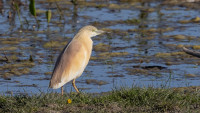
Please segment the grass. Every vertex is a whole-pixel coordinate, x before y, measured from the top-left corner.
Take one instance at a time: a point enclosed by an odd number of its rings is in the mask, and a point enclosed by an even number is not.
[[[74,93],[66,94],[63,96],[57,93],[48,93],[46,94],[42,93],[39,95],[35,95],[29,96],[25,95],[7,96],[0,96],[0,112],[20,112],[18,113],[27,112],[40,112],[44,113],[53,112],[200,112],[200,94],[198,89],[193,92],[187,92],[178,90],[170,89],[145,88],[134,88],[123,88],[119,90],[115,90],[111,92],[99,94],[83,94],[85,93],[78,94]],[[68,103],[69,99],[71,99],[72,103]]]

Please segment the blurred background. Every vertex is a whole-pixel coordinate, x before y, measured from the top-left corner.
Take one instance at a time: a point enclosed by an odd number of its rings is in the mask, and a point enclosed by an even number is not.
[[[122,87],[165,87],[163,88],[173,87],[200,86],[200,71],[199,69],[200,59],[186,54],[182,50],[183,46],[193,49],[197,51],[200,49],[200,12],[199,1],[191,0],[180,1],[174,0],[84,0],[9,0],[0,0],[0,94],[19,94],[23,93],[34,94],[42,92],[60,92],[60,89],[56,90],[48,89],[49,80],[56,60],[58,55],[71,38],[75,35],[80,28],[86,25],[92,25],[100,29],[110,32],[93,38],[94,46],[91,59],[87,67],[81,77],[76,80],[76,85],[82,92],[97,93],[105,92]],[[66,92],[74,91],[71,83],[67,83],[64,88]]]

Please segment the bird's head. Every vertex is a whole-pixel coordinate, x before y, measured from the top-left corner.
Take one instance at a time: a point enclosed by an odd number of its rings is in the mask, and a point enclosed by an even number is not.
[[[98,30],[96,27],[89,25],[87,26],[86,26],[82,28],[81,28],[79,32],[82,31],[86,32],[88,36],[89,35],[91,37],[93,37],[101,34],[105,32],[102,30]]]

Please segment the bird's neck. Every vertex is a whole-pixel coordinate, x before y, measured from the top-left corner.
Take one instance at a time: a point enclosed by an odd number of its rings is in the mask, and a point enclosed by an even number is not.
[[[85,41],[91,41],[92,43],[92,40],[90,36],[88,36],[88,34],[84,32],[80,32],[82,33],[78,33],[74,38],[78,40]]]

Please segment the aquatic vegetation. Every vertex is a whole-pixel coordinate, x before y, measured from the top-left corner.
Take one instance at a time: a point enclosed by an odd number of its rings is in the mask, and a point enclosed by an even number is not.
[[[53,73],[51,72],[46,72],[43,74],[47,75],[51,75]]]
[[[40,25],[38,18],[37,20],[37,15],[35,14],[37,14],[35,6],[35,0],[30,0],[29,7],[29,11],[34,17],[37,23],[39,29]]]
[[[34,16],[36,17],[36,11],[35,4],[35,0],[30,0],[29,9],[30,13]]]
[[[104,52],[109,51],[110,47],[111,46],[103,43],[100,43],[94,46],[94,50],[97,51]]]
[[[192,22],[196,23],[200,22],[200,17],[196,16],[198,17],[193,18],[189,20],[180,20],[179,23],[183,24],[192,23]]]
[[[176,40],[182,40],[186,39],[186,36],[182,35],[175,35],[172,37]]]
[[[182,24],[186,24],[190,22],[189,20],[179,20],[181,21],[177,21]]]
[[[109,75],[111,76],[107,76],[110,77],[124,77],[124,75]]]
[[[4,79],[7,79],[13,76],[17,76],[24,75],[30,73],[30,69],[28,68],[19,68],[16,67],[12,68],[10,70],[10,67],[7,71],[7,72],[4,73],[3,76]]]
[[[17,47],[7,46],[8,47],[4,47],[0,48],[0,51],[14,51],[18,49]]]
[[[113,9],[120,9],[121,7],[117,4],[109,4],[108,8]]]
[[[86,83],[89,84],[99,85],[103,85],[108,84],[106,81],[93,79],[86,79]]]
[[[195,45],[193,46],[192,47],[192,48],[198,50],[196,49],[200,49],[200,45]]]
[[[63,42],[53,41],[48,41],[50,42],[46,42],[43,46],[45,48],[58,48],[63,46],[66,45],[67,42]]]
[[[19,41],[1,41],[2,44],[19,44],[21,42]]]
[[[10,55],[12,56],[7,56],[8,60],[11,61],[15,61],[19,59],[19,57],[15,55]]]
[[[158,57],[170,57],[171,55],[171,53],[156,53],[155,56]]]
[[[15,9],[17,12],[18,17],[21,25],[22,25],[22,23],[20,13],[19,4],[15,1],[13,1],[13,3],[15,7]]]
[[[46,16],[48,24],[49,23],[51,19],[51,14],[52,16],[51,10],[47,10],[49,11],[46,11]]]
[[[99,60],[99,58],[97,57],[92,56],[91,55],[90,60]]]
[[[200,17],[197,16],[197,17],[191,19],[192,22],[200,22]]]
[[[11,80],[11,78],[13,75],[13,74],[8,72],[4,72],[3,75],[1,75],[3,79],[7,80]]]
[[[13,63],[5,64],[2,66],[0,66],[4,69],[10,69],[14,68],[27,67],[31,67],[35,66],[35,63],[33,62],[22,62],[20,63]]]
[[[179,48],[186,47],[185,45],[179,44],[175,47]]]
[[[129,68],[124,69],[129,72],[127,73],[130,75],[149,75],[149,71],[144,69],[141,69]]]
[[[198,75],[192,74],[185,74],[186,77],[196,77]]]
[[[112,57],[125,56],[129,54],[128,52],[101,52],[103,53],[99,53],[98,56],[103,57],[103,56],[106,57]]]
[[[29,68],[23,68],[18,70],[23,74],[27,74],[31,71],[30,70]]]
[[[183,56],[188,55],[184,53],[186,52],[173,52],[171,53],[156,53],[155,56],[158,57],[165,57],[178,56]]]
[[[126,24],[139,24],[141,21],[139,19],[131,18],[133,19],[128,19],[124,21]]]
[[[18,59],[20,58],[15,55],[10,55],[12,56],[8,56],[6,57],[8,61],[7,62],[6,64],[0,66],[0,69],[3,70],[4,73],[3,73],[2,77],[5,79],[10,79],[10,77],[14,76],[18,76],[30,73],[30,68],[36,65],[35,64],[34,62],[30,62],[25,60],[20,60]],[[18,60],[20,61],[17,61]]]

